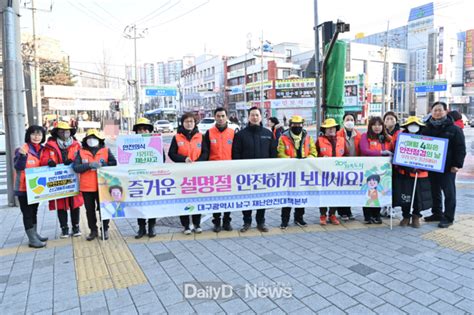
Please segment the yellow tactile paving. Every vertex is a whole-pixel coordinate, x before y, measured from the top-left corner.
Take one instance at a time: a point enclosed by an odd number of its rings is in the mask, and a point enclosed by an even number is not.
[[[83,237],[73,238],[74,255],[77,281],[79,295],[84,295],[112,288],[124,288],[146,282],[146,277],[130,251],[125,240],[116,229],[112,221],[109,230],[109,240],[105,241],[100,240],[88,241]],[[88,231],[86,224],[85,213],[82,211],[81,229],[86,235]]]
[[[461,215],[452,226],[446,229],[437,229],[423,235],[422,237],[426,239],[433,240],[441,246],[453,249],[462,252],[468,252],[474,250],[474,216],[470,215]]]

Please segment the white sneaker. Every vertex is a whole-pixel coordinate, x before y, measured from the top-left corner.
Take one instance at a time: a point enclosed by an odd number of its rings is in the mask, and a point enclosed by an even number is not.
[[[182,232],[186,235],[190,235],[192,233],[190,229],[188,228],[189,229],[186,229]]]
[[[202,228],[200,227],[196,227],[198,228],[195,228],[194,232],[195,230],[195,233],[199,234],[202,233]]]

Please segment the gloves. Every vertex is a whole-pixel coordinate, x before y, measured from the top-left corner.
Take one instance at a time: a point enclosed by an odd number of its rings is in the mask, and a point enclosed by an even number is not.
[[[50,159],[48,161],[48,166],[51,167],[56,167],[57,163],[54,161]]]
[[[382,151],[381,152],[382,156],[391,156],[394,154],[390,151],[388,150],[384,150]]]
[[[89,163],[90,168],[95,170],[100,168],[101,166],[102,165],[98,162],[93,162]]]
[[[100,161],[102,167],[103,166],[107,166],[107,162],[106,162],[103,160]]]
[[[64,165],[68,166],[69,165],[73,163],[73,161],[69,159],[67,159],[64,163]]]

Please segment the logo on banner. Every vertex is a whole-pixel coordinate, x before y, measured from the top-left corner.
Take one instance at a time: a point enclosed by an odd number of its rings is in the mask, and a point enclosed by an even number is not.
[[[189,205],[184,208],[185,211],[192,212],[193,211],[195,207],[191,205]]]
[[[30,179],[29,183],[32,191],[36,194],[38,195],[42,193],[45,189],[46,183],[46,177],[36,177],[32,179]]]

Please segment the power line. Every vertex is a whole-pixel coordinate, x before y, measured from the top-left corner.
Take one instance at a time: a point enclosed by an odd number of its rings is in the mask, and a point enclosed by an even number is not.
[[[86,11],[80,7],[79,7],[74,4],[69,0],[67,0],[67,3],[71,6],[77,10],[81,11],[84,14],[91,19],[105,27],[108,28],[113,31],[115,32],[118,31],[114,29],[109,25],[105,23],[100,19],[95,18],[94,16],[90,14]]]
[[[124,24],[122,21],[112,14],[98,3],[97,1],[94,1],[94,4],[108,15],[118,22],[120,26]]]
[[[202,7],[210,2],[210,0],[207,0],[207,1],[195,7],[190,10],[186,11],[186,12],[171,19],[153,26],[148,27],[149,29],[158,27],[172,22],[193,12]]]
[[[157,13],[152,16],[151,16],[143,21],[140,21],[140,24],[143,24],[150,20],[155,18],[170,10],[174,7],[178,5],[181,1],[182,0],[180,0],[178,1],[169,7],[162,11]]]
[[[147,19],[154,14],[160,10],[164,7],[168,5],[171,1],[172,0],[170,0],[168,1],[159,7],[143,17],[134,21],[133,24],[135,24],[142,21]]]

